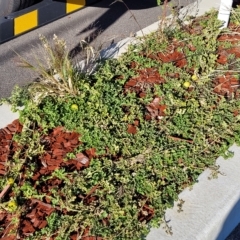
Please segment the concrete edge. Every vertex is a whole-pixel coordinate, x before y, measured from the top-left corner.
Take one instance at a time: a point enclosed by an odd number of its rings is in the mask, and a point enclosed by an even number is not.
[[[175,203],[173,209],[167,209],[165,216],[168,225],[172,230],[172,235],[167,234],[163,224],[158,228],[153,228],[147,237],[147,240],[225,240],[226,238],[238,224],[240,221],[240,176],[239,172],[240,166],[240,148],[234,145],[229,149],[234,152],[234,156],[227,160],[220,157],[216,160],[216,164],[220,167],[217,179],[210,179],[214,170],[207,169],[199,176],[198,183],[194,184],[192,189],[188,188],[179,194],[179,199],[185,201],[182,206],[182,212],[178,212],[179,208],[178,205],[180,201]]]
[[[105,59],[110,58],[117,58],[127,51],[130,44],[134,44],[138,42],[139,41],[136,37],[141,37],[148,34],[152,33],[159,29],[159,27],[162,23],[162,20],[160,20],[143,29],[137,32],[136,31],[135,37],[130,37],[124,39],[120,41],[101,51],[101,57]],[[204,0],[197,0],[197,1],[185,7],[180,10],[179,18],[183,18],[188,15],[193,16],[200,16],[204,14],[206,12],[212,9],[219,9],[221,0],[210,1]],[[170,21],[170,25],[171,24],[171,20],[175,17],[171,15],[167,17],[166,22]]]
[[[15,113],[11,111],[11,106],[9,104],[3,103],[5,104],[0,105],[0,129],[5,127],[9,124],[16,119],[18,119],[19,115],[16,111]]]
[[[219,177],[210,181],[208,178],[211,174],[211,170],[207,169],[199,176],[198,181],[194,186],[192,190],[186,189],[179,195],[179,199],[183,199],[185,202],[183,205],[183,212],[179,213],[177,202],[172,209],[167,209],[165,217],[168,222],[168,225],[172,227],[173,235],[166,234],[163,224],[157,229],[152,229],[147,237],[147,240],[202,240],[224,240],[238,224],[240,221],[240,176],[239,172],[240,166],[240,148],[235,145],[230,148],[235,154],[231,159],[225,160],[219,157],[215,163],[220,166],[220,172]],[[219,8],[220,0],[214,1],[202,0],[197,4],[192,4],[184,8],[182,11],[186,11],[192,14],[201,15],[212,8]],[[102,54],[103,57],[118,57],[127,50],[129,44],[134,42],[136,38],[126,38],[113,47],[106,49]],[[19,117],[18,113],[12,113],[10,105],[4,104],[0,106],[0,129]],[[144,33],[149,33],[156,30],[159,25],[159,22],[143,29]],[[136,35],[140,36],[142,32],[137,32]]]
[[[6,16],[0,18],[0,44],[26,33],[46,24],[54,21],[67,15],[79,10],[96,2],[98,0],[78,0],[78,3],[72,3],[71,0],[61,1],[56,1],[46,0],[34,4],[26,8],[10,14]]]

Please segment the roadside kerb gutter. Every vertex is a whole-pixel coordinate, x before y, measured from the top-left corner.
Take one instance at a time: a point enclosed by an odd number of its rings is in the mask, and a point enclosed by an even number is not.
[[[0,44],[5,42],[16,37],[34,29],[47,24],[71,13],[79,10],[94,3],[99,0],[44,0],[31,6],[27,8],[10,14],[4,17],[0,17]]]
[[[152,229],[148,235],[146,240],[224,240],[240,222],[240,147],[234,145],[229,149],[235,153],[231,159],[225,160],[221,157],[217,158],[216,165],[220,165],[218,178],[210,180],[208,179],[211,175],[212,171],[209,169],[205,170],[199,177],[197,182],[190,191],[189,187],[179,194],[179,199],[185,201],[182,208],[183,212],[178,212],[179,209],[176,202],[173,208],[166,211],[165,218],[172,230],[173,234],[171,235],[166,234],[165,230],[161,227]],[[213,8],[219,9],[221,0],[210,1],[208,0],[202,0],[197,3],[193,3],[181,10],[181,14],[185,15],[189,13],[198,16]],[[129,45],[137,40],[133,38],[128,38],[104,50],[101,54],[103,58],[118,57],[125,52]],[[9,105],[3,104],[0,108],[0,129],[19,117],[17,113],[12,113]],[[136,33],[136,35],[141,37],[142,33],[147,34],[157,30],[159,26],[159,21]]]

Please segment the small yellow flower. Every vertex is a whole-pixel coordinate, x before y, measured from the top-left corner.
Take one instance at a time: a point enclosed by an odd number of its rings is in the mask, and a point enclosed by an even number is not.
[[[198,80],[198,76],[194,74],[194,76],[193,74],[191,78],[193,81],[197,81]]]
[[[191,84],[190,82],[186,81],[185,83],[184,81],[183,87],[185,88],[189,88]]]
[[[7,185],[12,185],[14,183],[14,179],[12,178],[8,178],[7,183],[9,184]]]
[[[12,212],[13,212],[17,209],[18,205],[16,201],[15,200],[11,200],[9,201],[7,206],[9,211]]]
[[[71,106],[71,110],[76,111],[78,111],[78,105],[76,104],[72,104]]]

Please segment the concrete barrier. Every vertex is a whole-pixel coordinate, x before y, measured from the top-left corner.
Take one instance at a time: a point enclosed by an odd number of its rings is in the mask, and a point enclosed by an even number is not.
[[[7,16],[0,18],[0,44],[7,41],[27,32],[63,17],[88,5],[91,5],[99,0],[44,0],[32,6],[17,12],[15,12]]]

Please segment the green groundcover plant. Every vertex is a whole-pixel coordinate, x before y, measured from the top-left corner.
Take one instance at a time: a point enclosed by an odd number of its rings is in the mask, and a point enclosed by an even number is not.
[[[238,45],[237,15],[231,19],[232,28],[220,30],[221,23],[217,19],[217,12],[211,12],[199,18],[188,18],[188,26],[180,21],[173,28],[169,27],[162,31],[144,37],[144,41],[130,47],[127,53],[118,59],[111,59],[99,62],[97,70],[91,75],[77,72],[70,63],[64,43],[56,38],[52,47],[42,38],[49,55],[48,62],[50,67],[48,72],[41,72],[42,80],[24,88],[16,87],[9,100],[15,110],[22,104],[24,109],[18,110],[23,128],[20,133],[16,133],[13,139],[20,147],[7,161],[7,169],[0,179],[0,189],[10,186],[10,193],[1,198],[1,211],[11,215],[9,236],[16,236],[20,239],[116,239],[144,239],[151,227],[157,227],[162,223],[165,210],[172,207],[182,190],[196,182],[199,174],[209,167],[213,169],[213,175],[217,175],[218,167],[214,165],[216,158],[220,156],[228,157],[232,155],[228,150],[229,146],[240,141],[240,128],[239,71],[239,53],[233,51]],[[63,157],[64,164],[82,154],[89,163],[87,167],[76,169],[60,167],[35,177],[40,168],[39,161],[46,153],[46,137],[60,125],[66,133],[78,133],[80,143]],[[52,211],[45,217],[46,224],[24,234],[22,229],[31,209],[27,206],[28,200],[45,203]],[[38,191],[43,186],[47,186],[50,180],[59,181],[59,185],[51,187],[48,192]],[[34,68],[31,64],[24,62],[26,66]],[[234,41],[228,41],[232,36],[236,37]]]

